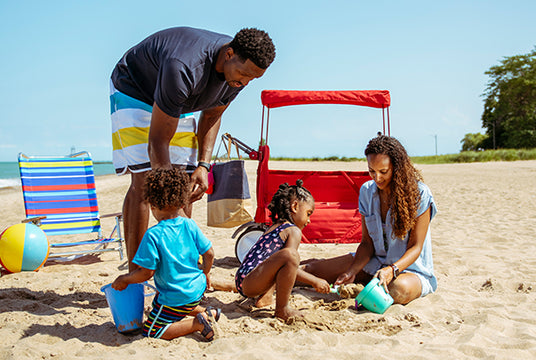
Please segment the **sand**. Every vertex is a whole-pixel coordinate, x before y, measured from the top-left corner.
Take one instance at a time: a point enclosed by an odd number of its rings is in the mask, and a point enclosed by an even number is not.
[[[501,359],[536,358],[536,161],[444,165],[418,165],[437,202],[439,212],[432,224],[433,252],[439,287],[437,292],[406,305],[393,305],[382,315],[355,309],[353,299],[342,299],[336,294],[321,295],[310,289],[296,288],[292,295],[292,304],[305,312],[305,318],[286,325],[273,317],[273,310],[253,308],[253,302],[235,293],[218,291],[208,292],[204,304],[221,307],[223,311],[215,341],[208,343],[196,334],[169,341],[142,338],[141,335],[125,336],[117,332],[104,296],[100,288],[125,271],[125,263],[112,253],[86,257],[68,264],[48,264],[38,271],[10,274],[3,272],[0,281],[0,359],[201,359],[355,359],[361,357],[373,359],[457,359],[472,358]],[[234,256],[233,230],[206,227],[206,200],[201,200],[194,208],[194,218],[213,243],[216,255],[212,277],[223,280],[232,279],[238,263]],[[97,179],[97,188],[102,215],[120,211],[124,194],[128,186],[128,177],[104,176]],[[19,222],[25,216],[20,189],[1,190],[0,229]],[[365,162],[272,162],[269,167],[287,169],[366,170]],[[356,245],[302,244],[299,249],[302,259],[334,256],[355,250]],[[254,194],[256,162],[247,161],[250,187]],[[103,228],[111,230],[111,222],[106,218]]]

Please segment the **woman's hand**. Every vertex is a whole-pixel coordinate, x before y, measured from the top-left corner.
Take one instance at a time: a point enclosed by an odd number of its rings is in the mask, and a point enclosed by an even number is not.
[[[339,276],[335,282],[335,285],[339,285],[344,284],[353,283],[356,275],[352,272],[348,271],[346,272],[345,272],[340,275]]]
[[[386,266],[377,271],[374,277],[376,277],[380,280],[378,284],[383,286],[386,292],[389,293],[388,289],[388,285],[390,284],[393,279],[393,270],[390,266]]]

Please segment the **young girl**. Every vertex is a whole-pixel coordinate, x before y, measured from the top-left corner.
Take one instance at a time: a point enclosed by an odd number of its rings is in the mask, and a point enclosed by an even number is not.
[[[282,184],[274,195],[268,208],[271,212],[271,217],[273,224],[259,239],[245,257],[235,276],[236,289],[245,297],[258,297],[256,306],[265,306],[272,303],[273,290],[276,294],[275,316],[285,321],[292,316],[302,316],[299,311],[290,307],[289,302],[291,292],[296,280],[313,286],[320,293],[329,293],[329,284],[324,280],[305,272],[299,268],[300,258],[297,250],[302,236],[301,230],[310,222],[310,217],[314,210],[314,200],[310,192],[302,186],[304,181],[298,180],[295,185]]]
[[[211,242],[205,237],[194,221],[181,215],[190,195],[189,177],[184,171],[175,169],[157,169],[149,172],[145,181],[145,197],[158,224],[147,230],[132,262],[140,267],[128,274],[119,276],[111,286],[117,290],[123,290],[130,284],[143,282],[153,277],[158,292],[152,303],[153,308],[143,328],[143,336],[166,339],[168,340],[198,331],[210,342],[214,337],[213,322],[218,320],[222,310],[209,307],[205,310],[199,304],[210,281],[209,273],[214,260],[214,253]],[[203,259],[203,271],[197,267],[200,253]],[[192,318],[184,318],[191,314]]]
[[[406,151],[399,141],[392,137],[381,135],[370,140],[365,150],[371,180],[361,186],[359,198],[359,210],[361,214],[362,238],[355,255],[349,254],[329,259],[312,261],[305,265],[304,270],[337,284],[353,282],[367,283],[374,276],[379,278],[380,282],[391,295],[396,303],[406,304],[415,299],[435,291],[437,287],[437,281],[433,269],[431,236],[429,226],[437,210],[431,191],[422,181],[422,176],[412,163]]]

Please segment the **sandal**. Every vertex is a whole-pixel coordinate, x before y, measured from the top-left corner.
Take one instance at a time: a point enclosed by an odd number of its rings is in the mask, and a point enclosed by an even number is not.
[[[201,332],[202,336],[208,341],[212,341],[214,338],[214,331],[209,321],[204,317],[202,313],[198,313],[196,316],[197,319],[204,328]]]
[[[215,321],[215,322],[219,321],[222,310],[219,308],[215,308],[211,306],[208,306],[205,311],[210,321]],[[214,317],[213,312],[214,311],[216,311],[216,315]]]

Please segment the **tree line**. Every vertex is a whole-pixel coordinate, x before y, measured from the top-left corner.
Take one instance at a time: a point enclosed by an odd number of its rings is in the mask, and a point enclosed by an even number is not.
[[[499,65],[493,66],[485,72],[490,78],[484,93],[484,110],[482,116],[482,126],[485,130],[485,134],[477,133],[467,133],[461,141],[462,145],[462,151],[475,151],[489,149],[513,149],[536,148],[536,47],[528,54],[505,57]]]

